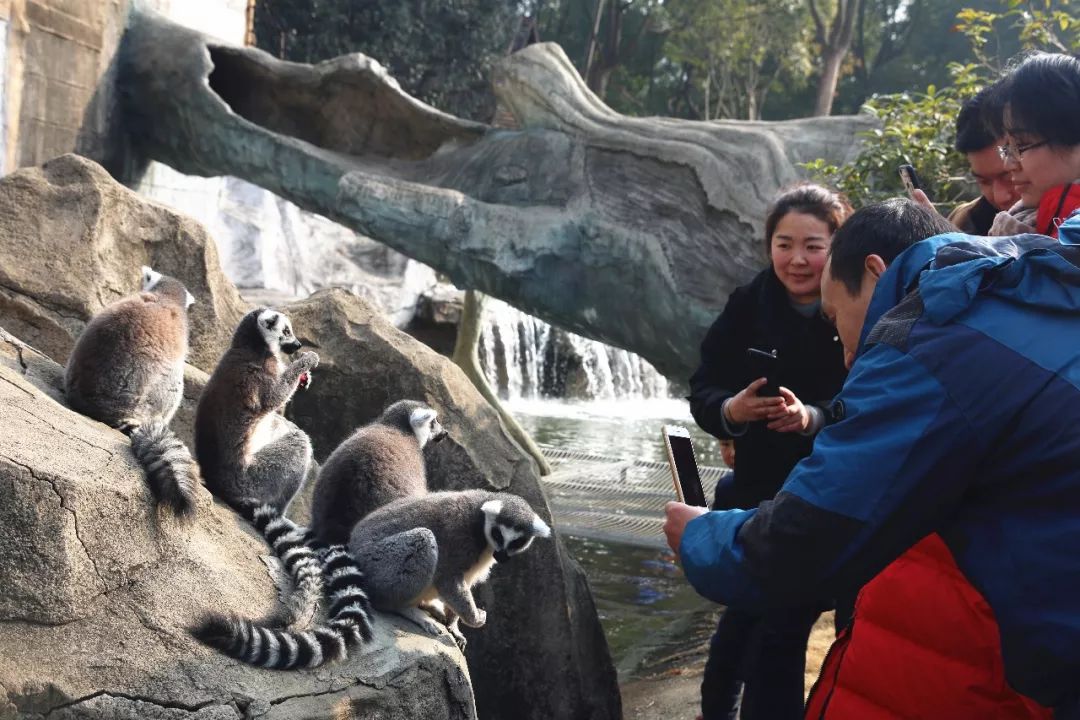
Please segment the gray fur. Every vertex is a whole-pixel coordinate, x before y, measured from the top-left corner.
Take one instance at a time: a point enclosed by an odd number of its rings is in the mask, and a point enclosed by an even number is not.
[[[396,499],[423,495],[428,491],[423,450],[427,441],[439,441],[446,434],[432,409],[424,403],[403,399],[389,406],[378,419],[360,428],[338,446],[322,466],[315,486],[312,510],[312,531],[321,540],[328,543],[345,543],[354,525],[373,511]]]
[[[309,436],[280,414],[297,389],[301,376],[318,366],[318,355],[310,352],[301,353],[297,359],[286,365],[279,356],[279,349],[296,351],[299,347],[286,316],[263,307],[249,313],[241,322],[228,349],[208,381],[197,407],[195,423],[195,450],[208,490],[246,516],[257,506],[269,504],[283,514],[305,479],[312,461],[312,449]]]
[[[188,346],[188,307],[194,301],[180,281],[143,267],[143,291],[109,305],[91,319],[77,340],[65,370],[65,395],[70,406],[79,412],[131,434],[133,452],[146,473],[148,483],[157,501],[172,508],[179,515],[187,515],[194,511],[194,496],[199,483],[197,470],[186,447],[167,427],[182,401],[184,367]]]
[[[245,663],[263,667],[287,670],[318,667],[328,662],[344,660],[347,656],[349,647],[371,639],[373,635],[371,608],[362,585],[362,574],[343,546],[335,545],[325,549],[321,568],[326,577],[329,604],[327,621],[308,630],[299,632],[263,626],[244,619],[218,614],[207,615],[191,633],[203,643]],[[279,544],[275,542],[275,552],[280,550]]]
[[[350,537],[349,550],[366,579],[365,589],[373,606],[379,609],[396,610],[441,602],[445,605],[452,632],[456,632],[456,617],[470,627],[482,627],[487,614],[475,604],[470,588],[485,580],[496,558],[503,562],[527,549],[535,537],[549,537],[550,530],[523,498],[512,494],[470,490],[432,493],[423,496],[397,500],[375,511],[357,525]]]
[[[294,361],[285,365],[279,352],[295,352],[300,346],[285,315],[263,307],[250,312],[241,320],[230,345],[209,379],[198,404],[195,420],[195,451],[208,489],[252,522],[262,532],[293,577],[298,596],[289,606],[290,622],[314,614],[313,604],[322,596],[322,574],[308,570],[315,565],[314,553],[307,546],[295,552],[304,554],[303,563],[287,559],[278,543],[284,513],[306,478],[314,459],[309,437],[281,414],[303,378],[318,365],[318,355],[305,351]],[[226,623],[215,626],[217,631],[231,626]],[[296,536],[289,546],[302,543]]]

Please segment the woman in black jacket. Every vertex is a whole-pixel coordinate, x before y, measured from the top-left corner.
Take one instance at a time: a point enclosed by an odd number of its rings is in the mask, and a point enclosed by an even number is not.
[[[846,375],[842,347],[832,326],[820,314],[820,280],[832,235],[852,209],[841,196],[818,185],[802,184],[782,193],[767,212],[765,241],[771,264],[747,285],[737,288],[701,345],[701,365],[690,379],[691,413],[700,427],[720,439],[734,439],[737,467],[730,480],[717,488],[714,509],[751,508],[774,496],[798,461],[810,454],[814,435],[825,423],[828,404],[839,391]],[[735,718],[739,686],[743,685],[742,720],[801,718],[804,695],[805,652],[810,630],[821,608],[810,608],[767,618],[726,610],[714,635],[702,687],[702,709],[705,720]],[[746,351],[752,348],[777,355],[767,381],[779,387],[776,397],[759,394],[766,381],[756,373]]]

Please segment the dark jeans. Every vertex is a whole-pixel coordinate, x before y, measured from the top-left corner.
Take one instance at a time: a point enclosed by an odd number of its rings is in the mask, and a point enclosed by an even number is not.
[[[712,640],[701,687],[703,717],[707,720],[798,720],[803,718],[805,658],[807,643],[812,626],[820,614],[820,608],[794,608],[765,617],[729,609],[724,611]],[[741,714],[739,704],[740,687],[742,691]]]

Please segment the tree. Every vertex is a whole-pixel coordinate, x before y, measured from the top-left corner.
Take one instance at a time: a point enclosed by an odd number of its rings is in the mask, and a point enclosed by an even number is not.
[[[816,40],[821,49],[821,71],[813,116],[826,116],[830,114],[840,74],[842,64],[850,48],[854,33],[855,21],[859,13],[863,0],[837,0],[833,16],[827,27],[821,13],[818,0],[808,0],[809,9],[815,31]]]
[[[685,105],[680,115],[697,119],[730,118],[760,120],[767,96],[781,79],[791,86],[804,82],[810,71],[808,21],[802,0],[765,0],[761,3],[742,0],[669,0],[663,8],[667,33],[663,56],[677,71],[682,81],[677,101]]]
[[[955,120],[962,102],[996,79],[1007,65],[1009,54],[1004,49],[1040,50],[1075,53],[1080,50],[1080,20],[1069,8],[1071,0],[1005,0],[994,10],[966,8],[957,13],[953,27],[968,41],[969,51],[965,62],[950,62],[951,84],[945,87],[928,86],[924,92],[908,92],[873,96],[863,109],[881,119],[880,127],[867,133],[867,140],[854,161],[843,166],[831,165],[820,160],[805,165],[820,180],[844,191],[856,206],[898,195],[904,191],[895,170],[899,164],[910,163],[916,166],[930,197],[945,211],[961,200],[974,196],[966,159],[952,149],[955,137]]]
[[[518,22],[518,2],[512,0],[342,0],[259,0],[256,6],[255,27],[257,46],[283,59],[312,63],[353,52],[362,52],[380,62],[409,93],[447,112],[477,120],[489,120],[495,107],[486,73],[492,57],[506,53]]]

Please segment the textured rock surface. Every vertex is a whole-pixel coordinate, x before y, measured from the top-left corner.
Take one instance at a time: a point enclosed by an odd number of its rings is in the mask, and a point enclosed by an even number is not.
[[[435,489],[485,488],[511,491],[524,497],[550,524],[551,518],[534,463],[504,434],[498,417],[457,366],[397,329],[363,301],[341,290],[327,290],[286,308],[299,338],[313,341],[321,358],[312,389],[296,396],[287,414],[311,434],[319,461],[357,426],[373,419],[390,403],[401,398],[421,399],[435,408],[449,436],[427,452],[429,483]],[[489,612],[486,627],[476,630],[464,629],[469,641],[467,652],[480,718],[620,718],[621,714],[616,677],[584,574],[559,543],[536,542],[526,554],[494,569],[490,581],[476,591],[477,602]],[[297,514],[303,519],[302,501]]]
[[[0,179],[0,322],[7,330],[61,363],[65,362],[74,340],[90,317],[104,306],[139,289],[141,265],[148,265],[182,280],[198,302],[190,310],[190,361],[201,368],[213,366],[245,308],[236,290],[222,274],[214,242],[201,225],[191,219],[141,197],[119,184],[96,163],[76,155],[64,155],[39,167],[23,168]]]
[[[178,27],[151,13],[135,12],[121,50],[119,82],[125,98],[125,114],[136,151],[191,175],[236,175],[348,226],[446,274],[457,285],[498,297],[555,325],[638,353],[670,377],[686,377],[696,364],[699,341],[734,286],[749,279],[765,261],[759,241],[765,207],[778,188],[799,178],[798,163],[821,157],[839,164],[855,149],[857,132],[873,122],[865,117],[821,118],[777,123],[703,122],[628,118],[614,113],[587,89],[559,47],[537,44],[509,57],[495,73],[497,96],[517,116],[521,130],[496,129],[452,118],[407,96],[376,62],[357,54],[310,66],[284,62],[251,48],[229,47]],[[629,288],[636,300],[634,313],[627,313]]]
[[[313,387],[297,396],[289,413],[312,437],[320,459],[357,426],[374,418],[391,401],[409,397],[427,400],[438,409],[451,435],[430,456],[433,484],[447,488],[488,487],[518,492],[550,521],[535,466],[505,434],[496,415],[455,365],[396,329],[373,306],[343,290],[331,290],[287,308],[298,336],[321,355]],[[23,171],[0,181],[0,201],[12,182],[39,215],[65,217],[64,238],[41,238],[35,233],[52,231],[54,223],[24,224],[17,234],[3,225],[18,221],[0,213],[0,259],[20,257],[15,241],[30,246],[52,243],[52,254],[31,254],[13,270],[5,264],[3,272],[16,277],[38,318],[48,319],[47,307],[91,307],[99,284],[124,275],[123,257],[137,269],[149,244],[156,268],[186,281],[206,307],[224,309],[202,337],[202,357],[185,374],[185,399],[173,427],[190,442],[191,420],[197,395],[245,307],[204,244],[190,240],[207,237],[196,223],[141,200],[82,158],[64,157],[57,164],[78,170],[59,173],[55,167]],[[620,716],[615,673],[582,572],[556,543],[546,542],[494,573],[493,580],[478,592],[478,601],[489,610],[487,627],[471,632],[467,655],[481,718],[616,718]],[[87,496],[67,493],[99,493],[121,504],[135,527],[131,532],[111,526],[99,531],[130,543],[137,559],[114,561],[123,573],[126,561],[161,575],[167,585],[184,584],[170,622],[179,623],[181,614],[212,605],[258,615],[273,605],[261,562],[235,592],[246,604],[232,605],[234,588],[226,586],[227,565],[209,563],[213,578],[223,586],[207,599],[197,599],[195,587],[206,578],[181,576],[161,559],[174,554],[185,572],[197,573],[203,549],[195,548],[167,522],[145,542],[155,525],[141,528],[150,503],[122,435],[60,408],[60,368],[28,349],[0,341],[0,361],[25,378],[48,378],[49,407],[68,424],[90,427],[96,435],[85,440],[104,447],[107,459],[91,447],[77,457],[73,472],[57,481],[69,504]],[[58,577],[79,577],[79,583],[58,585],[57,597],[34,595],[37,576],[17,576],[19,605],[76,616],[109,614],[90,600],[106,592],[89,560],[78,553],[76,541],[67,537],[66,560],[57,566]],[[215,506],[201,508],[196,531],[224,533],[221,523],[243,541],[244,563],[266,548],[238,525],[231,514]],[[31,446],[18,444],[39,433],[13,429],[3,413],[8,396],[0,394],[0,457],[19,450],[29,457],[54,444],[51,438]],[[93,227],[110,227],[115,218],[102,218],[96,198],[126,194],[132,197],[112,201],[142,223],[137,234],[127,228],[94,235]],[[54,207],[34,194],[34,190],[56,198],[54,185],[41,177],[68,177],[61,197],[90,198],[84,205]],[[41,335],[66,353],[81,322],[54,325],[54,335]],[[265,688],[232,669],[224,677],[252,697],[260,697]],[[57,437],[53,462],[62,467],[69,453],[78,454],[79,441]],[[23,510],[0,497],[0,540],[18,549],[2,513]],[[95,248],[119,257],[107,263],[79,247],[86,238],[104,237]],[[168,599],[142,581],[130,580],[147,603],[165,603]],[[0,658],[0,684],[20,708],[28,707],[24,692],[4,682],[4,661]],[[98,277],[67,267],[62,258],[76,258],[92,267],[108,267]],[[290,699],[287,717],[323,717],[296,708],[302,701]],[[0,327],[22,317],[0,302]],[[110,705],[109,713],[138,715],[138,709]],[[116,666],[127,664],[126,650],[108,656]],[[82,272],[82,285],[50,279],[64,277]],[[60,533],[65,516],[55,512],[50,528]],[[195,695],[178,692],[174,695],[190,709]],[[8,627],[0,613],[0,656]],[[197,681],[205,683],[225,666],[217,665]],[[208,512],[215,521],[214,527],[200,530]],[[0,389],[18,396],[19,391],[0,381]],[[0,560],[0,589],[8,586]],[[274,697],[293,692],[286,682]],[[70,697],[83,697],[97,690],[88,689]],[[266,683],[285,676],[271,672]],[[408,712],[394,717],[428,717]],[[40,486],[25,485],[45,497]],[[400,681],[410,687],[408,672]],[[178,224],[188,232],[171,232]],[[5,481],[0,469],[0,496]],[[330,684],[344,682],[336,674]]]
[[[261,616],[273,607],[276,593],[260,558],[267,548],[235,515],[201,491],[195,520],[185,526],[155,512],[126,440],[121,434],[71,411],[57,402],[59,367],[0,330],[0,541],[5,549],[0,572],[0,718],[228,720],[243,718],[474,718],[475,711],[463,658],[448,637],[429,638],[402,617],[379,615],[375,641],[347,662],[312,671],[285,673],[249,668],[200,646],[183,630],[205,610],[232,610],[248,616]]]

